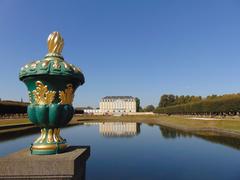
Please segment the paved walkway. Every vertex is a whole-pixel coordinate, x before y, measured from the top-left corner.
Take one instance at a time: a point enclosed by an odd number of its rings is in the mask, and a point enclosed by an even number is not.
[[[199,120],[209,120],[207,121],[213,120],[217,120],[222,121],[223,119],[209,118],[203,118],[191,117],[193,118],[188,118],[186,119]]]

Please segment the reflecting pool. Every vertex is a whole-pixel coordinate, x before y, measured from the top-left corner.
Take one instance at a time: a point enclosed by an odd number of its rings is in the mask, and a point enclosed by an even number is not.
[[[62,134],[68,141],[72,145],[87,145],[91,146],[91,156],[87,162],[86,177],[87,180],[99,179],[122,180],[128,179],[132,180],[167,179],[193,180],[201,179],[240,180],[240,139],[232,137],[226,137],[211,133],[192,134],[158,125],[152,125],[136,123],[110,122],[101,123],[93,122],[90,122],[62,129]],[[32,129],[30,133],[22,132],[21,137],[14,137],[14,135],[7,137],[0,137],[0,157],[29,146],[33,139],[38,137],[37,130]]]

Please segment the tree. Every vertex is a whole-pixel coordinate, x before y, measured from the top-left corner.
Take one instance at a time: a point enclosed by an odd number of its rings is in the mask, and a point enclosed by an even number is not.
[[[168,94],[168,106],[175,105],[176,99],[175,95],[170,94],[169,96]]]
[[[179,98],[179,103],[177,104],[184,104],[185,100],[185,96],[181,95]]]
[[[159,113],[172,114],[207,114],[211,115],[215,114],[215,115],[219,114],[220,115],[224,114],[235,115],[239,113],[240,111],[240,94],[226,94],[221,96],[213,95],[207,97],[209,98],[203,99],[199,96],[194,96],[190,97],[191,101],[187,103],[179,104],[173,106],[165,107],[160,107],[155,110],[155,112]],[[188,102],[189,96],[185,96],[184,98],[184,102]]]
[[[135,99],[136,101],[136,111],[139,112],[141,112],[139,111],[143,108],[140,107],[140,99],[136,97]]]
[[[144,111],[142,107],[140,105],[137,112],[143,112]]]
[[[172,104],[173,104],[174,100],[175,102],[175,97],[176,96],[172,95],[165,94],[161,96],[159,104],[159,107],[166,107]]]
[[[170,94],[165,94],[161,96],[159,104],[159,107],[165,107],[169,106],[177,104],[176,103],[176,97],[174,95]]]
[[[202,100],[202,97],[200,96],[191,96],[190,98],[190,102],[197,102]]]
[[[160,99],[159,106],[160,107],[166,107],[168,103],[168,95],[164,94],[166,95],[162,95]]]
[[[165,94],[161,96],[159,104],[158,108],[159,107],[165,107],[178,105],[185,104],[193,102],[197,102],[202,100],[202,97],[200,96],[193,96],[185,95],[187,96],[180,95],[182,96],[177,96],[170,94]]]
[[[186,97],[185,95],[184,102],[185,103],[189,103],[190,101],[191,100],[189,95],[187,95]]]
[[[152,112],[156,109],[155,108],[153,105],[149,105],[144,108],[144,112]]]
[[[217,95],[213,94],[208,96],[207,95],[207,99],[214,99],[218,97]]]

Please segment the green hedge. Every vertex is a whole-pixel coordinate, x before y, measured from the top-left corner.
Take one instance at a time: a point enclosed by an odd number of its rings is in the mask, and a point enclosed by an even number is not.
[[[84,112],[81,108],[77,107],[75,109],[75,114],[84,114]]]
[[[23,114],[27,113],[27,107],[29,103],[14,101],[0,101],[0,115],[13,114]],[[84,113],[82,109],[80,108],[76,108],[75,111],[76,114],[82,114]]]
[[[219,97],[215,99],[208,100],[208,99],[193,103],[190,103],[179,105],[164,107],[158,107],[155,111],[156,113],[175,114],[201,114],[205,113],[210,114],[228,113],[232,113],[234,114],[238,112],[240,112],[240,95],[238,94],[236,95],[232,95]]]
[[[23,114],[27,113],[27,107],[28,103],[19,102],[13,101],[0,101],[0,115],[9,114]]]

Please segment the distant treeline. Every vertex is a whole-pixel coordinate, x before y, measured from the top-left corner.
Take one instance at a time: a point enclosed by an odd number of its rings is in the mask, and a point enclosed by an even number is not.
[[[0,115],[13,114],[23,114],[27,113],[27,107],[28,103],[15,101],[0,101]]]
[[[75,110],[75,114],[83,114],[84,112],[84,110],[82,108],[78,107],[76,107]]]
[[[7,101],[3,100],[5,101],[0,101],[0,116],[6,116],[16,114],[26,114],[27,112],[27,107],[29,104],[30,103],[15,101]],[[75,111],[76,114],[83,114],[83,110],[80,108],[76,108]]]
[[[227,94],[221,96],[213,95],[203,98],[199,96],[180,96],[168,95],[164,95],[161,97],[159,105],[155,110],[156,113],[175,114],[200,114],[231,115],[235,115],[240,112],[240,94]]]
[[[193,102],[197,102],[203,99],[202,98],[201,96],[188,96],[190,95],[185,96],[181,95],[183,96],[177,96],[170,94],[168,95],[164,94],[166,95],[162,95],[160,99],[159,106],[160,107],[166,107],[176,105],[189,103]]]

